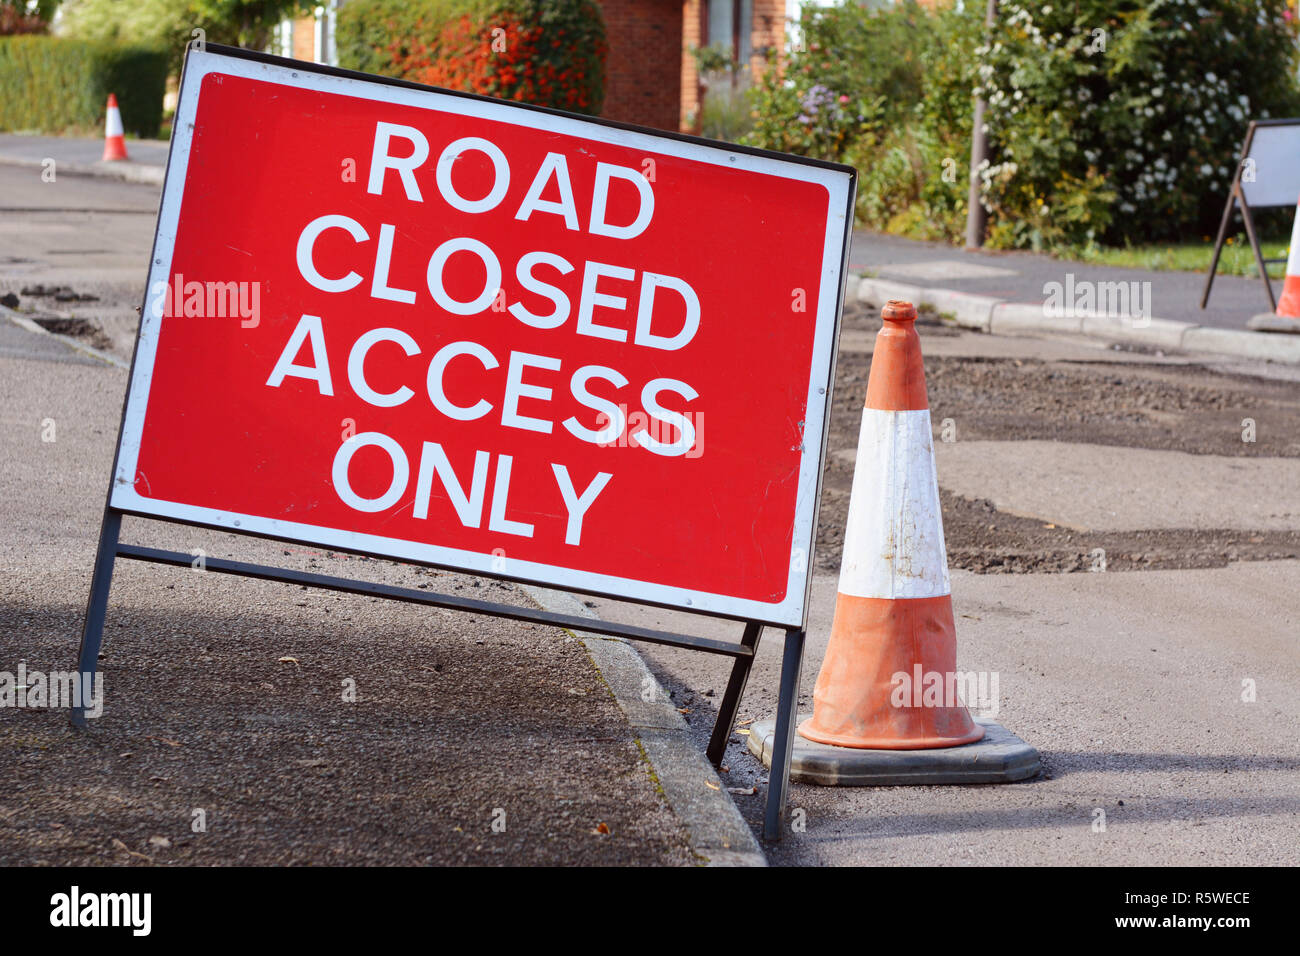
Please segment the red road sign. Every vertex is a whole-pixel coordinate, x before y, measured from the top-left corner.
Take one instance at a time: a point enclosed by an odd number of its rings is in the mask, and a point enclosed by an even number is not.
[[[208,52],[188,56],[110,505],[131,512],[784,625],[803,620],[853,186],[851,169],[599,123],[496,101]]]

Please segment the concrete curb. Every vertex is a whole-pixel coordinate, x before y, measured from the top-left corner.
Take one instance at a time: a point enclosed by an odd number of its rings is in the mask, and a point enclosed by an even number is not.
[[[83,344],[73,337],[47,330],[32,319],[5,306],[0,305],[0,317],[6,318],[14,324],[33,333],[57,339],[76,351],[123,370],[129,369],[129,364],[110,354]]]
[[[693,744],[687,726],[634,647],[625,640],[584,632],[573,632],[583,642],[593,662],[611,690],[645,752],[669,805],[685,826],[692,849],[711,866],[767,866],[766,857],[709,761]],[[520,585],[523,592],[546,611],[595,618],[594,613],[570,594],[530,585]]]
[[[162,186],[165,178],[165,166],[128,161],[108,163],[101,162],[91,164],[55,160],[55,174],[116,179],[131,183]],[[43,168],[44,160],[37,160],[0,154],[0,164],[26,167]]]
[[[861,278],[857,291],[858,300],[878,307],[890,299],[906,299],[920,307],[924,305],[951,316],[957,326],[997,335],[1074,335],[1159,349],[1206,353],[1237,358],[1300,365],[1300,336],[1210,327],[1163,318],[1138,320],[1098,313],[1060,317],[1046,315],[1042,305],[1008,302],[997,298],[938,288],[927,288],[889,280]]]
[[[861,301],[878,306],[891,299],[902,299],[913,302],[919,309],[922,305],[933,306],[936,311],[951,314],[958,326],[989,333],[993,312],[1004,300],[943,289],[930,289],[905,283],[864,277],[859,283],[857,298]]]

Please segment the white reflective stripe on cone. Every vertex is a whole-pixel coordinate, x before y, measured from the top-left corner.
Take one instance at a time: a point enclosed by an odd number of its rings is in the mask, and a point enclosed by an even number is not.
[[[868,598],[897,599],[937,597],[951,593],[928,410],[884,411],[867,408],[863,413],[847,527],[845,532],[839,590],[842,594]]]
[[[124,131],[119,108],[113,106],[107,110],[106,137],[123,136]]]

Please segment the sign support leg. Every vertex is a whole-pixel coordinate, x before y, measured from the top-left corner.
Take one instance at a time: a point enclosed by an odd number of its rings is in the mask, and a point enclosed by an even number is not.
[[[1250,208],[1243,195],[1241,201],[1242,217],[1249,238],[1259,271],[1268,295],[1271,311],[1276,311],[1277,305],[1261,247],[1256,233]]]
[[[71,710],[71,723],[78,727],[86,727],[86,711],[85,689],[89,688],[96,675],[113,569],[118,547],[122,513],[108,507],[104,515],[92,577],[79,653],[79,678],[83,692],[81,704]]]
[[[724,755],[727,743],[733,729],[739,703],[744,691],[753,661],[752,655],[735,658],[727,687],[721,702],[712,735],[706,753],[708,758],[715,768],[719,766]],[[742,646],[755,654],[763,626],[755,622],[747,622],[741,642]]]
[[[1204,311],[1208,301],[1228,229],[1236,203],[1237,193],[1237,184],[1234,179],[1233,187],[1226,202],[1224,211],[1214,247],[1205,285],[1199,307]]]
[[[789,629],[785,635],[779,697],[763,835],[765,839],[778,840],[782,837],[782,825],[784,820],[794,733],[797,720],[798,700],[805,633],[803,629]]]

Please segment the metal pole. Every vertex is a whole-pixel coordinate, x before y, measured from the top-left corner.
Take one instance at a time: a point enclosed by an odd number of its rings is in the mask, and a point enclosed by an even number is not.
[[[732,7],[732,67],[730,80],[733,91],[736,87],[741,64],[742,36],[742,0],[733,0]]]
[[[744,691],[753,661],[753,656],[735,658],[727,687],[720,705],[711,739],[706,752],[709,760],[716,768],[720,764],[733,729],[739,703]],[[763,625],[749,621],[746,625],[740,645],[756,653]]]
[[[798,702],[805,632],[801,629],[788,629],[785,635],[779,697],[769,778],[769,790],[765,808],[764,837],[769,840],[781,839],[787,799],[790,769],[798,711]]]
[[[988,143],[984,129],[987,102],[981,97],[976,100],[973,118],[968,201],[968,212],[965,243],[966,249],[975,249],[983,245],[987,221],[987,212],[981,202],[980,167],[988,158]],[[986,17],[986,37],[990,36],[997,17],[998,0],[987,0]]]
[[[104,514],[92,578],[79,653],[79,677],[82,689],[89,690],[91,685],[87,678],[96,679],[96,675],[113,569],[119,543],[121,513],[109,507]],[[73,726],[86,727],[86,701],[84,695],[81,705],[72,709],[70,716]]]

